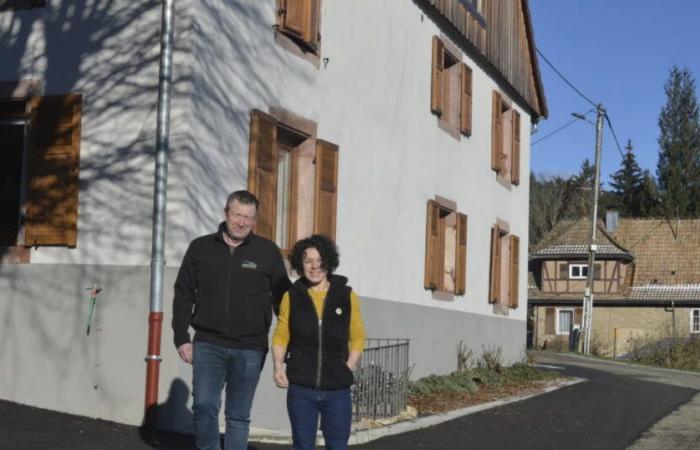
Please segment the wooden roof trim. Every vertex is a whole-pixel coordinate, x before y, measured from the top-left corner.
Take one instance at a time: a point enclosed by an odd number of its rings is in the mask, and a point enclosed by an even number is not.
[[[541,77],[535,44],[534,31],[532,23],[528,0],[521,0],[522,7],[525,20],[525,27],[528,40],[528,45],[532,64],[533,76],[535,80],[535,87],[537,91],[537,95],[539,102],[539,110],[541,117],[546,118],[548,117],[548,109],[544,92],[544,88]]]

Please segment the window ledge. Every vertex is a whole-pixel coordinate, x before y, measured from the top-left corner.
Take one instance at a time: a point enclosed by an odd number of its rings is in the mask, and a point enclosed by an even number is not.
[[[277,44],[285,50],[306,61],[310,62],[316,69],[320,69],[320,49],[318,54],[311,51],[300,45],[297,40],[278,30],[275,25],[274,39]]]
[[[443,301],[447,301],[451,302],[454,301],[455,295],[454,293],[446,291],[440,290],[433,290],[432,292],[432,296],[433,300]]]

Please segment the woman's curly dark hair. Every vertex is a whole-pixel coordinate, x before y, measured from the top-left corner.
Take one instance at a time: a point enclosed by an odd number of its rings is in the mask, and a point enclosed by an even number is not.
[[[305,251],[310,248],[315,248],[319,253],[321,257],[321,267],[327,272],[329,277],[339,265],[339,253],[336,245],[333,240],[324,235],[319,234],[315,234],[307,238],[297,241],[293,246],[290,257],[290,265],[295,270],[298,275],[303,276],[303,260]]]

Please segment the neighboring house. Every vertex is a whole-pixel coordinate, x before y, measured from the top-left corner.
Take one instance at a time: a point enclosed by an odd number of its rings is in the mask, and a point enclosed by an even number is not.
[[[618,218],[616,213],[608,212],[605,225],[598,223],[597,248],[593,286],[594,302],[591,341],[591,349],[599,354],[620,357],[651,342],[668,338],[682,338],[700,334],[700,220],[694,219],[679,220]],[[565,221],[557,225],[530,253],[529,304],[533,314],[533,344],[539,348],[548,347],[565,348],[572,328],[581,324],[582,300],[588,273],[588,245],[590,238],[591,223],[588,218],[575,221]]]
[[[188,421],[190,366],[180,362],[173,347],[170,320],[173,282],[189,240],[215,230],[223,215],[224,200],[230,191],[247,187],[262,199],[256,232],[275,240],[286,253],[297,239],[317,231],[335,237],[341,250],[341,268],[361,297],[368,336],[409,338],[412,377],[454,371],[459,340],[477,351],[499,345],[508,364],[524,358],[526,269],[531,127],[547,113],[536,57],[527,1],[261,0],[180,0],[176,4],[168,189],[163,344],[159,392],[168,426],[183,431]],[[153,178],[161,3],[148,0],[89,0],[77,8],[71,1],[0,1],[0,128],[2,187],[0,290],[1,343],[0,399],[134,424],[142,420],[149,288]],[[253,412],[253,427],[288,429],[283,392],[272,385],[269,362],[264,368]],[[101,286],[91,334],[86,336],[89,286]]]

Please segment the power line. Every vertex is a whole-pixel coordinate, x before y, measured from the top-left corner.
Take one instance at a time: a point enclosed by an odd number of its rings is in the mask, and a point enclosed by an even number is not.
[[[578,120],[579,119],[575,118],[573,119],[562,126],[553,131],[539,139],[531,143],[531,146],[536,144],[561,131],[572,124]]]
[[[531,143],[531,146],[536,144],[540,142],[561,131],[575,122],[580,119],[577,117],[558,128],[539,139]],[[592,109],[582,115],[585,116],[589,114],[589,113],[593,111]]]
[[[617,137],[611,121],[606,111],[605,116],[605,117],[609,127],[612,134],[618,150],[623,160],[625,159],[625,157],[622,150]]]
[[[598,105],[586,96],[569,81],[559,70],[555,68],[553,64],[549,61],[539,49],[540,48],[536,48],[536,51],[555,73],[570,87],[578,94],[589,103],[595,107]]]

